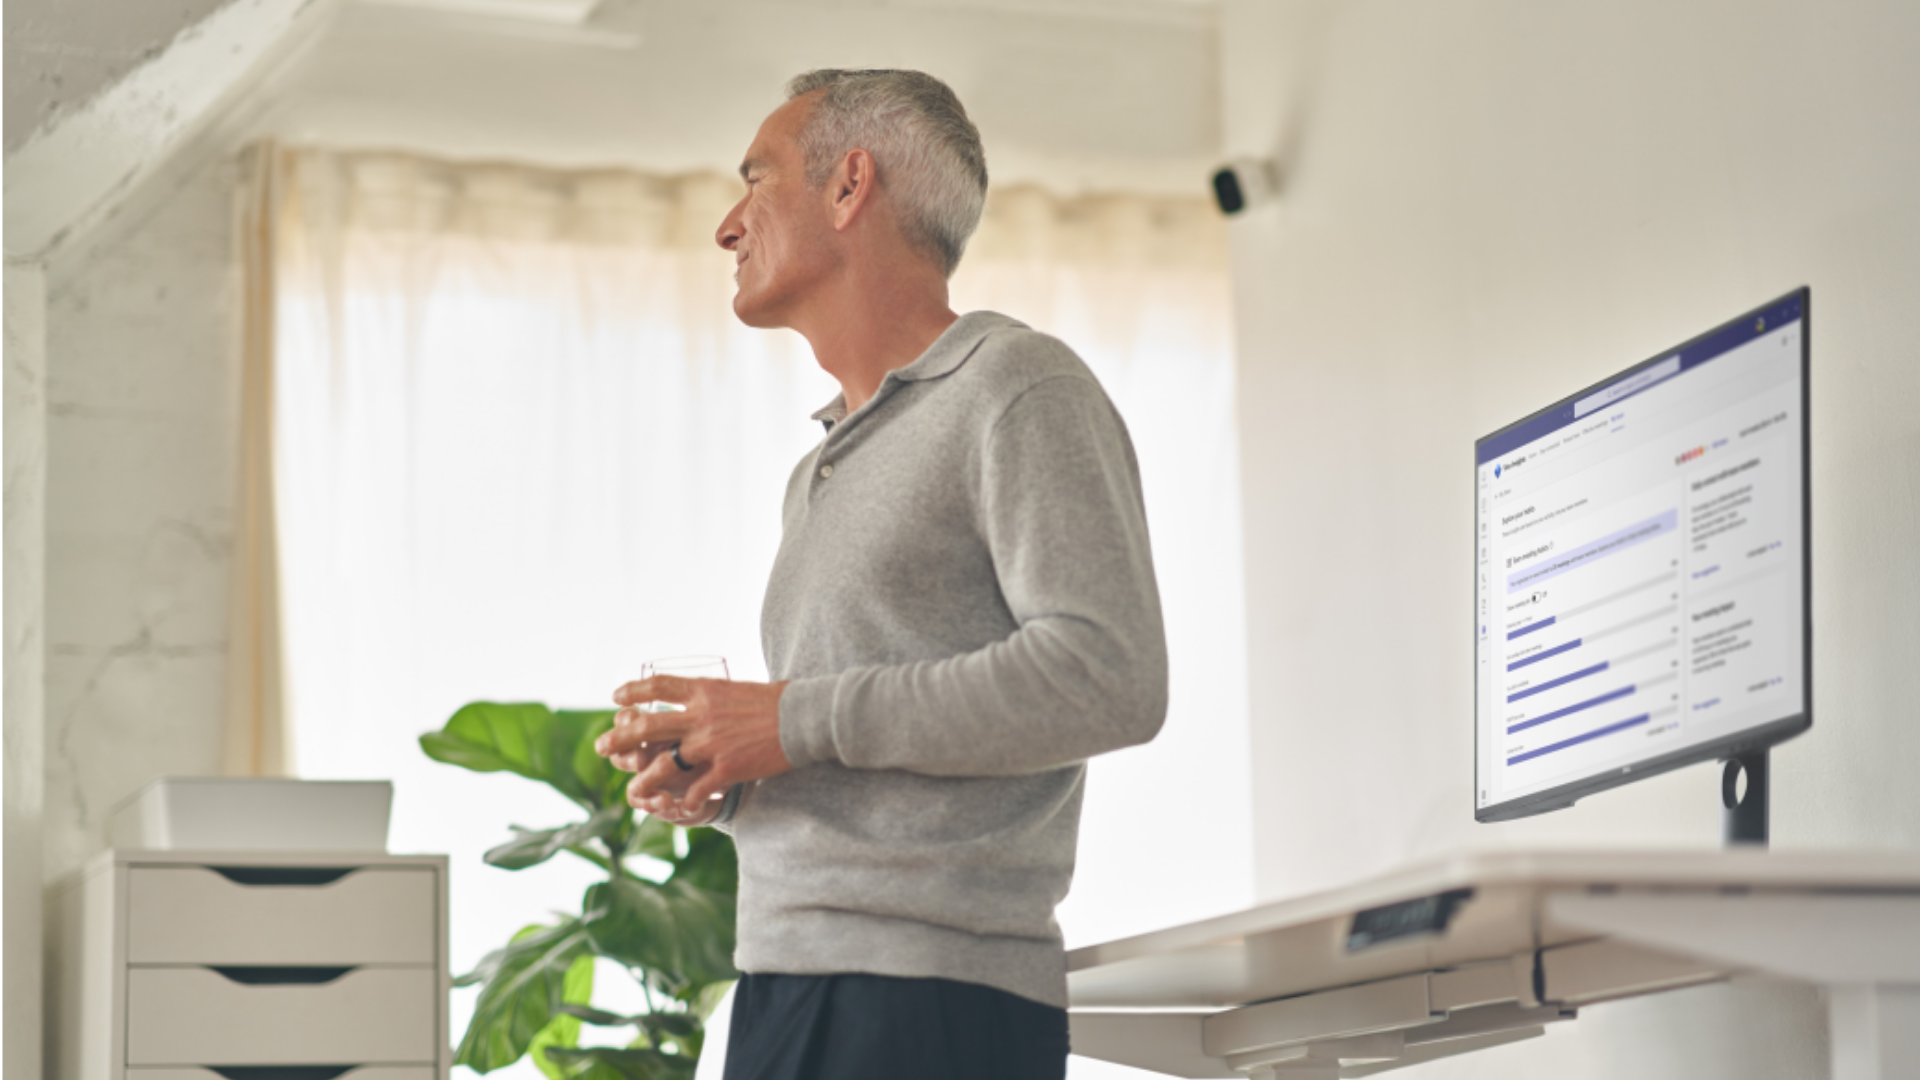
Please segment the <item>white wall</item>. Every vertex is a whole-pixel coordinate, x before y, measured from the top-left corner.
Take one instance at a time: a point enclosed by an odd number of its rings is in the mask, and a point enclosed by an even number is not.
[[[112,806],[158,775],[219,775],[224,712],[227,573],[236,445],[238,277],[232,230],[238,163],[223,157],[176,178],[86,248],[72,252],[51,276],[47,309],[48,417],[46,604],[46,757],[45,865],[48,885],[106,846],[105,822]]]
[[[8,265],[4,277],[4,534],[4,793],[4,937],[4,1031],[4,1076],[36,1076],[41,1069],[42,903],[41,839],[44,796],[44,589],[46,493],[45,276],[38,267]]]
[[[1813,286],[1815,728],[1773,754],[1775,846],[1920,846],[1920,741],[1907,678],[1920,644],[1920,333],[1913,326],[1920,254],[1920,6],[1901,0],[1784,3],[1632,1],[1584,5],[1426,0],[1229,2],[1222,27],[1228,149],[1284,153],[1288,182],[1280,204],[1235,223],[1258,892],[1269,898],[1322,887],[1452,848],[1560,844],[1712,847],[1717,841],[1716,772],[1696,766],[1531,821],[1480,827],[1471,816],[1470,448],[1475,437],[1796,286]],[[1802,1077],[1825,1074],[1824,1019],[1811,991],[1721,986],[1597,1009],[1543,1039],[1424,1069],[1424,1076]]]

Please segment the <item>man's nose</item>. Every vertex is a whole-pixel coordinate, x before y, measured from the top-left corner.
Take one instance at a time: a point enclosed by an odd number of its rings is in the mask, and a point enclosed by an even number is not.
[[[723,219],[715,235],[716,243],[725,250],[731,251],[735,249],[744,232],[740,220],[741,204],[737,204]]]

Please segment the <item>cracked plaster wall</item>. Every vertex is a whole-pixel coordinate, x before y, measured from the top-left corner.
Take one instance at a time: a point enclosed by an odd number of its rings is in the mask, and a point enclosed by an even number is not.
[[[45,868],[50,884],[105,847],[110,808],[156,776],[219,773],[225,682],[227,577],[234,482],[240,283],[232,233],[238,161],[224,156],[199,167],[143,218],[64,273],[48,297],[48,428]]]
[[[46,471],[46,279],[41,268],[8,265],[5,269],[4,438],[4,845],[4,1076],[32,1077],[40,1073],[42,898],[41,834],[44,805],[44,602]]]

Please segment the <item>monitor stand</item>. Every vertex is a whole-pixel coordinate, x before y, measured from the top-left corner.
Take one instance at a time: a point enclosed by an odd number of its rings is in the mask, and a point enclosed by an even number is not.
[[[1725,759],[1721,787],[1723,842],[1725,846],[1749,845],[1766,848],[1769,841],[1769,750],[1764,747]],[[1743,772],[1746,778],[1745,791],[1741,793],[1739,781]]]

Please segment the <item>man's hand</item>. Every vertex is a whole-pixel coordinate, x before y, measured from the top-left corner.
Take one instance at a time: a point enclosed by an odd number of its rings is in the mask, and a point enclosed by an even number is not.
[[[626,785],[629,805],[643,812],[681,826],[691,827],[709,824],[717,817],[723,806],[723,798],[711,798],[704,804],[697,805],[685,799],[686,789],[704,770],[682,771],[675,766],[673,770],[676,779],[672,788],[645,796],[638,794],[640,778],[637,774]],[[671,761],[672,743],[647,745],[637,752],[607,754],[614,767],[635,774],[646,772],[656,758]]]
[[[779,738],[779,699],[786,683],[765,684],[661,675],[625,684],[614,693],[614,702],[621,706],[614,729],[600,736],[595,749],[617,767],[637,773],[626,789],[630,806],[681,825],[703,825],[718,815],[720,799],[733,784],[767,778],[791,770]],[[682,706],[678,711],[645,712],[639,706],[658,703]],[[682,770],[671,752],[677,743],[680,757],[692,770]]]

